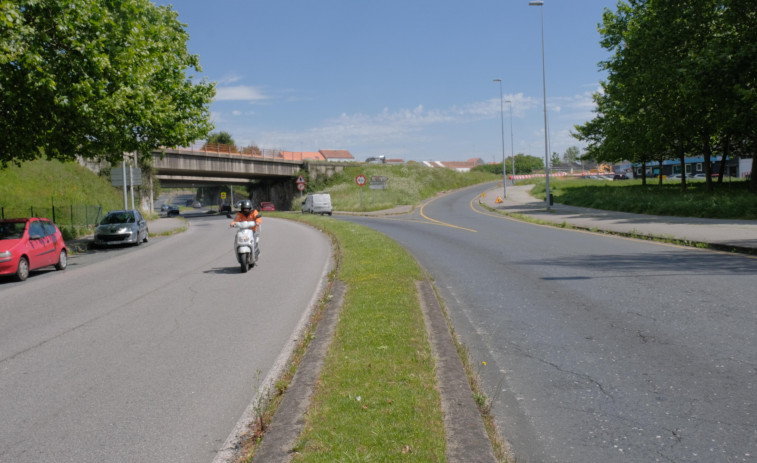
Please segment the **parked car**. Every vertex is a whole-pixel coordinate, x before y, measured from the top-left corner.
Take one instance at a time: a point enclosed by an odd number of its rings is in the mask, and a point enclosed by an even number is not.
[[[613,176],[613,180],[626,180],[630,178],[627,174],[623,173],[617,173]]]
[[[0,220],[0,275],[14,275],[17,280],[22,281],[28,278],[30,271],[53,265],[58,270],[64,270],[67,266],[67,249],[60,231],[54,223],[47,219],[41,218],[18,218]]]
[[[675,174],[672,174],[668,176],[667,175],[667,179],[681,179],[682,177],[683,176],[679,173]]]
[[[181,213],[179,207],[172,205],[167,204],[163,204],[161,207],[161,215],[165,216],[166,217],[172,217],[177,216]]]
[[[199,201],[195,201],[192,203],[192,207],[197,208],[201,208],[202,206],[201,202]]]
[[[698,173],[696,174],[695,174],[690,178],[695,179],[706,179],[706,174],[704,173]]]
[[[274,204],[271,202],[261,202],[260,205],[260,211],[274,211],[276,210]]]
[[[139,245],[143,242],[147,242],[149,233],[148,229],[147,222],[143,216],[138,210],[133,209],[131,210],[121,210],[109,212],[100,222],[95,231],[94,238],[94,244],[97,246],[103,246],[125,244]]]
[[[306,198],[302,205],[302,213],[320,214],[325,214],[332,215],[332,206],[330,194],[309,194]]]

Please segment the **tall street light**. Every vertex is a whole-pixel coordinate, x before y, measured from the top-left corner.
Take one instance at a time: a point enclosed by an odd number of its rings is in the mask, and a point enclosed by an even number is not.
[[[500,102],[501,124],[501,132],[502,148],[503,170],[503,195],[505,199],[507,197],[506,182],[505,156],[504,135],[504,125],[503,106],[502,83],[501,79],[494,79],[493,82],[499,82],[500,94]]]
[[[511,151],[512,167],[513,185],[515,185],[515,167],[514,148],[513,133],[513,129],[512,122],[513,124],[512,107],[512,100],[505,100],[505,102],[509,104],[510,119]]]
[[[543,0],[534,0],[529,2],[530,6],[540,6],[541,24],[542,52],[542,66],[543,88],[543,95],[544,101],[543,105],[544,111],[544,123],[545,153],[544,157],[546,185],[546,195],[547,211],[550,211],[550,200],[551,196],[550,191],[549,176],[548,140],[547,129],[547,116],[546,93],[546,79],[544,51],[544,32],[543,9]]]

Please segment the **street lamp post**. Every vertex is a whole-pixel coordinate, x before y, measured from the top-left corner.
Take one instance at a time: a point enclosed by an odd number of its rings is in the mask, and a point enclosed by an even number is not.
[[[512,100],[506,100],[505,102],[509,103],[510,121],[511,149],[512,169],[513,185],[515,185],[515,167],[514,148],[513,129],[512,122],[513,124],[512,107]]]
[[[544,100],[543,104],[544,112],[544,128],[545,148],[544,163],[545,161],[546,195],[547,211],[550,211],[550,198],[549,169],[548,146],[547,121],[546,89],[545,55],[544,50],[544,31],[543,8],[543,0],[534,0],[529,2],[530,6],[540,6],[541,24],[542,52],[542,67],[543,89],[543,96]]]
[[[500,102],[501,124],[501,136],[502,148],[503,170],[503,195],[505,199],[507,197],[506,180],[505,156],[504,135],[504,127],[503,104],[502,83],[501,79],[494,79],[493,81],[499,83],[500,93]]]

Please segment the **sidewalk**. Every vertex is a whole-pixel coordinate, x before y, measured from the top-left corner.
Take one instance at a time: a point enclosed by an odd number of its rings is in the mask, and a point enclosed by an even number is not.
[[[712,219],[660,216],[608,211],[566,205],[555,203],[547,213],[545,202],[533,197],[528,193],[533,185],[508,185],[506,198],[500,203],[496,203],[497,197],[502,197],[503,193],[502,187],[490,189],[478,201],[493,209],[514,214],[520,214],[546,222],[558,224],[564,223],[580,229],[604,231],[620,234],[679,240],[692,244],[703,243],[717,249],[753,254],[757,254],[757,221],[741,220]]]

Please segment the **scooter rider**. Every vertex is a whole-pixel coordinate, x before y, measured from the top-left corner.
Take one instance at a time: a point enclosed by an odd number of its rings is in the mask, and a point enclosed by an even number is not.
[[[241,202],[241,209],[239,213],[238,212],[230,225],[232,228],[236,222],[253,221],[257,224],[252,228],[255,238],[255,243],[258,248],[259,240],[258,232],[262,223],[262,219],[259,212],[252,207],[252,202],[248,199]]]

